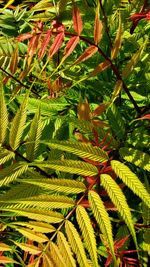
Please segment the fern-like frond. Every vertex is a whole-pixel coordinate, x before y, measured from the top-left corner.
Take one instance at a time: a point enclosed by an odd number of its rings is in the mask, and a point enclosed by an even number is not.
[[[109,120],[109,122],[111,126],[112,130],[116,136],[120,139],[122,139],[124,137],[125,131],[125,127],[124,122],[120,113],[115,104],[113,104],[108,108],[107,112],[107,116]]]
[[[58,98],[60,99],[55,98],[47,99],[38,99],[32,98],[30,97],[28,101],[28,108],[31,113],[34,113],[38,111],[40,106],[40,111],[42,115],[49,116],[51,116],[53,114],[57,114],[57,112],[65,109],[68,105],[68,104],[65,98],[64,97]],[[19,96],[18,99],[21,104],[23,100],[23,97],[21,96]]]
[[[20,250],[22,250],[29,253],[33,255],[36,255],[42,252],[42,250],[38,247],[28,244],[24,243],[21,243],[13,241],[13,243],[18,247],[22,249]]]
[[[68,243],[66,239],[66,238],[62,232],[58,232],[57,237],[57,242],[60,252],[65,259],[66,265],[68,267],[76,267],[76,263],[73,257],[72,252]]]
[[[14,159],[15,155],[14,152],[8,150],[3,148],[0,148],[0,165],[3,164],[11,159]]]
[[[48,267],[46,266],[54,267],[57,265],[54,265],[54,263],[48,252],[46,251],[43,255],[42,259],[43,261],[43,267]],[[38,264],[38,265],[33,265],[35,266],[33,267],[39,267],[39,264],[39,262],[36,262],[36,264]]]
[[[65,179],[54,179],[56,178],[48,179],[40,177],[36,179],[31,177],[31,179],[24,179],[20,180],[20,182],[35,185],[45,189],[50,190],[57,192],[60,192],[68,194],[78,194],[82,192],[85,192],[86,188],[86,186],[81,182],[73,180]]]
[[[54,149],[60,149],[60,150],[72,153],[82,158],[88,158],[88,159],[100,162],[104,162],[108,160],[108,156],[107,153],[98,147],[93,146],[89,144],[80,143],[78,142],[64,141],[60,141],[54,140],[56,141],[51,140],[53,141],[47,143],[49,147],[53,148]]]
[[[39,187],[35,185],[31,186],[30,186],[27,184],[17,183],[19,184],[15,184],[15,186],[14,186],[4,193],[0,195],[0,202],[5,202],[12,200],[16,200],[16,201],[20,199],[27,199],[34,196],[38,196],[43,193],[43,190]],[[20,181],[20,179],[16,180],[19,181]]]
[[[35,221],[23,222],[19,221],[21,222],[13,222],[12,224],[18,225],[21,226],[25,226],[27,228],[34,230],[35,232],[46,233],[51,233],[56,231],[55,227],[51,225],[48,223]]]
[[[96,242],[94,234],[94,231],[89,217],[86,211],[83,207],[79,205],[76,210],[76,217],[80,228],[86,245],[86,247],[88,251],[91,258],[92,262],[93,263],[95,267],[98,266],[97,253]]]
[[[49,252],[52,259],[55,264],[55,266],[66,267],[66,263],[64,258],[63,258],[57,245],[51,241],[50,240],[49,246],[49,250],[50,248]]]
[[[8,41],[8,39],[1,38],[0,43],[0,66],[5,69],[9,68],[11,61],[14,48],[12,44]]]
[[[30,128],[27,142],[30,144],[27,143],[26,146],[26,151],[27,157],[31,162],[35,159],[37,150],[39,145],[39,141],[42,133],[43,127],[44,126],[42,122],[40,116],[40,114],[39,109],[38,111],[35,115],[31,123],[31,124]]]
[[[0,175],[0,186],[4,186],[5,184],[5,186],[14,181],[18,178],[24,173],[27,171],[28,167],[28,165],[27,164],[23,162],[18,162],[20,163],[16,163],[8,167],[1,170]]]
[[[5,140],[8,124],[8,116],[7,109],[5,101],[4,96],[2,85],[2,83],[1,81],[0,88],[0,143],[2,144]]]
[[[11,124],[10,132],[9,137],[9,143],[12,149],[15,150],[18,148],[20,143],[25,126],[27,112],[26,112],[28,97],[28,95],[27,94],[23,102],[20,107],[20,108],[17,112]]]
[[[18,204],[4,204],[0,203],[0,210],[3,211],[13,212],[15,216],[22,216],[39,221],[47,222],[52,223],[60,223],[64,218],[62,214],[57,212],[46,210],[31,208],[20,208]],[[3,215],[7,216],[7,213],[3,214]]]
[[[145,170],[150,171],[150,156],[148,154],[136,149],[123,147],[119,151],[121,155],[126,161],[130,162],[139,167],[144,169]]]
[[[16,198],[5,200],[5,203],[17,203],[19,204],[19,208],[23,208],[34,207],[46,209],[63,209],[73,207],[75,204],[76,203],[72,200],[74,199],[69,198],[66,196],[45,195],[41,195],[32,197],[24,198],[20,198],[14,199]]]
[[[87,176],[93,176],[97,175],[98,171],[96,167],[92,165],[81,161],[69,160],[55,160],[57,161],[37,162],[30,164],[33,166],[38,166],[42,168],[47,168],[56,170],[60,171],[65,172],[76,174]]]
[[[79,264],[79,266],[89,267],[89,266],[86,256],[82,241],[81,240],[79,235],[76,229],[73,224],[69,221],[66,221],[65,226],[67,237],[69,241],[71,247],[76,256],[77,260]]]
[[[116,262],[116,260],[114,250],[113,237],[112,233],[112,229],[110,219],[108,214],[100,197],[97,193],[93,191],[89,191],[88,199],[89,199],[90,206],[94,215],[94,216],[96,220],[99,225],[100,229],[108,243],[112,256],[115,262]]]
[[[47,236],[44,234],[36,232],[32,230],[21,227],[15,227],[16,230],[24,236],[30,240],[37,241],[35,242],[42,243],[47,242],[48,240]]]
[[[136,235],[134,228],[134,226],[132,220],[132,216],[128,205],[125,197],[122,191],[116,182],[112,179],[110,175],[104,174],[103,173],[100,177],[101,179],[101,183],[102,185],[108,193],[109,196],[112,201],[117,208],[122,217],[125,221],[133,237],[133,239],[137,248],[138,248],[137,242]]]
[[[111,163],[112,168],[114,171],[131,190],[138,196],[139,196],[147,206],[150,207],[150,196],[142,183],[139,179],[127,166],[120,162],[115,160],[112,160]]]

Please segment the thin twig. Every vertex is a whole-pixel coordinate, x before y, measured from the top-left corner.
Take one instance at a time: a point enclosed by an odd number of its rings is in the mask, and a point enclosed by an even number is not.
[[[109,40],[110,46],[111,49],[112,47],[112,43],[109,32],[109,28],[106,14],[102,4],[102,0],[99,0],[100,6],[101,9],[104,17],[105,26],[107,35]]]
[[[36,92],[30,87],[26,85],[19,80],[11,74],[1,67],[0,66],[0,70],[8,76],[18,83],[23,87],[29,90],[31,89],[32,92],[39,97],[39,94]]]

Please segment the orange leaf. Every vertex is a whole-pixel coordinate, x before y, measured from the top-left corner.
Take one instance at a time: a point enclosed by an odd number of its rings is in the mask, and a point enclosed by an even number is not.
[[[43,58],[45,52],[48,45],[50,41],[51,36],[52,34],[51,29],[47,31],[42,43],[38,53],[38,58],[41,59]]]
[[[80,101],[77,108],[78,112],[77,111],[78,115],[78,118],[81,120],[90,120],[90,109],[89,104],[87,100],[86,98],[84,102]]]
[[[90,75],[91,77],[97,75],[99,73],[100,73],[108,68],[111,64],[107,59],[106,61],[105,61],[101,63],[96,67],[92,73],[90,73]]]
[[[102,22],[99,18],[99,9],[98,7],[95,15],[94,33],[94,38],[95,44],[98,44],[100,41],[102,37],[102,32],[103,26]]]
[[[111,58],[114,59],[116,58],[118,53],[121,46],[121,38],[122,34],[121,36],[122,32],[121,19],[120,17],[119,20],[119,25],[115,40],[114,44],[114,48],[113,46],[111,53]]]
[[[18,263],[15,261],[11,258],[6,257],[4,256],[0,256],[0,262],[1,264],[14,263]]]
[[[64,32],[60,32],[54,39],[52,46],[50,47],[49,54],[50,58],[51,57],[56,53],[57,53],[57,52],[59,49],[64,39]]]
[[[97,52],[98,48],[96,46],[92,45],[88,47],[83,53],[75,62],[74,64],[78,64],[88,59]]]
[[[83,25],[81,16],[80,11],[76,6],[74,6],[73,11],[73,24],[75,32],[79,35],[80,35],[83,29]]]
[[[106,109],[108,106],[108,104],[100,104],[91,114],[92,117],[98,116],[102,114]]]
[[[115,102],[114,101],[118,96],[121,91],[122,87],[122,80],[117,80],[117,81],[114,88],[111,99],[111,102]]]
[[[16,72],[18,63],[18,46],[16,46],[15,50],[13,52],[11,59],[10,66],[10,70],[13,75],[15,72]]]
[[[65,56],[64,55],[65,59],[72,53],[72,52],[75,48],[79,42],[80,39],[79,36],[75,36],[71,38],[67,44],[64,52]]]

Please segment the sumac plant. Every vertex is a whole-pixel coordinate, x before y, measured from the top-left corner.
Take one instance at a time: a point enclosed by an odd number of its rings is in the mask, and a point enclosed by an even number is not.
[[[44,0],[34,1],[1,1],[0,6],[0,77],[1,81],[0,88],[0,266],[54,267],[97,266],[107,267],[148,266],[150,253],[150,188],[148,174],[150,166],[149,146],[150,142],[149,131],[149,90],[150,86],[149,61],[149,28],[150,10],[149,1],[125,0],[121,1],[93,0],[76,1],[72,0]]]

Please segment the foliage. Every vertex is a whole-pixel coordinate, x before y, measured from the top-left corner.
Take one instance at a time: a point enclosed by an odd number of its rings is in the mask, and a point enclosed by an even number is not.
[[[149,48],[148,37],[150,11],[148,1],[116,1],[86,0],[82,1],[56,0],[33,1],[0,1],[0,63],[1,78],[0,93],[0,225],[1,230],[0,253],[0,263],[4,266],[27,266],[31,267],[46,266],[143,266],[147,266],[150,254],[149,225],[149,217],[150,203],[148,173],[150,167],[148,123],[150,118],[149,109]]]

